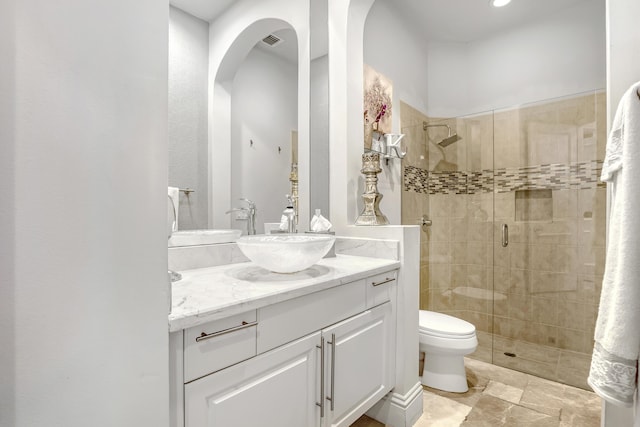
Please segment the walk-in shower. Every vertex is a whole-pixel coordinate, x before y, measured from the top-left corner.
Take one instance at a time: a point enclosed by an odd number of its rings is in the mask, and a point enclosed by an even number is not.
[[[403,184],[401,216],[404,224],[418,224],[421,217],[429,218],[433,225],[421,229],[420,308],[460,317],[476,326],[479,347],[470,357],[585,389],[593,343],[593,334],[604,267],[606,190],[598,178],[604,152],[606,121],[605,92],[594,91],[557,99],[454,118],[429,117],[406,105],[401,105],[402,127],[409,153],[402,164]],[[502,229],[509,229],[509,243],[503,246]]]

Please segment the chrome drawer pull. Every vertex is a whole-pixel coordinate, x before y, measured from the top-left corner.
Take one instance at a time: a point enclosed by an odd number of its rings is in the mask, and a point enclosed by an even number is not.
[[[324,380],[325,373],[324,368],[325,370],[325,342],[324,338],[321,338],[321,345],[316,347],[320,349],[320,364],[321,368],[320,379],[320,403],[315,404],[320,407],[320,417],[323,418],[325,410],[324,398],[325,390],[325,378]]]
[[[331,368],[330,377],[331,381],[330,392],[330,397],[325,398],[331,402],[330,408],[334,412],[335,392],[335,362],[336,342],[336,338],[335,334],[332,334],[331,340],[332,341],[328,343],[331,344]]]
[[[230,333],[257,325],[258,323],[257,321],[251,322],[247,322],[243,321],[241,325],[229,328],[224,330],[209,334],[202,332],[201,335],[195,338],[195,341],[198,342],[208,339],[224,335]]]
[[[385,280],[381,282],[372,282],[372,286],[378,286],[391,282],[395,280],[394,278],[385,278]]]

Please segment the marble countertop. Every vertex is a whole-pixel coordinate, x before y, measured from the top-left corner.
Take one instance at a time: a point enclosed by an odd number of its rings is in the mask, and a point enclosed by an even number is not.
[[[181,271],[182,280],[172,283],[172,310],[169,316],[169,325],[170,333],[236,314],[351,282],[401,267],[400,262],[395,260],[345,255],[337,255],[336,257],[323,259],[313,266],[300,272],[289,274],[272,273],[250,262],[231,264],[213,267]]]

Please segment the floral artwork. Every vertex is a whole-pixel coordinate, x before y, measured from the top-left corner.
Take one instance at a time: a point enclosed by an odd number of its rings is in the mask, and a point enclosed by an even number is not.
[[[364,115],[365,137],[365,148],[370,148],[372,131],[376,131],[382,134],[391,133],[392,93],[392,83],[389,79],[364,63]]]

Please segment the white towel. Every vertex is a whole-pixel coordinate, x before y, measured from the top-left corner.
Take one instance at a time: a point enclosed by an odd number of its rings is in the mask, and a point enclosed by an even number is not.
[[[617,110],[607,144],[601,179],[607,182],[611,197],[606,263],[595,333],[595,343],[588,383],[599,396],[612,403],[623,406],[632,406],[637,384],[636,378],[640,348],[640,99],[636,91],[640,88],[639,81],[625,93],[621,100]]]
[[[169,185],[168,190],[168,195],[172,202],[175,215],[175,222],[172,227],[172,231],[177,231],[178,229],[179,204],[179,188],[175,187],[170,187]]]

